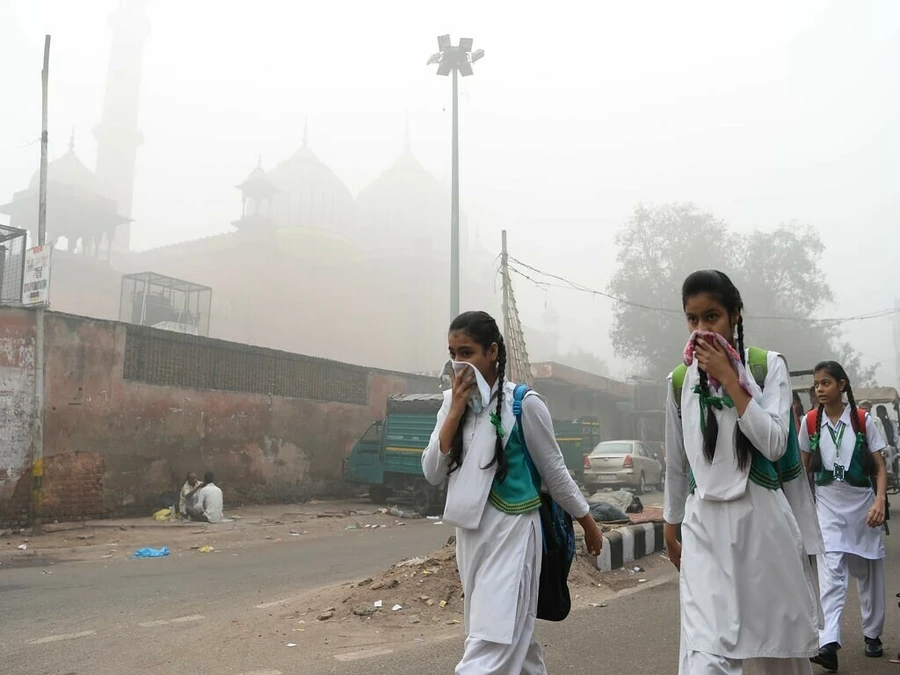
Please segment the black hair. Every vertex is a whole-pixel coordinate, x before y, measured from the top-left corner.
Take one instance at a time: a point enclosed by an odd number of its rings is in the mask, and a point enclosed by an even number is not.
[[[693,273],[686,278],[682,286],[683,309],[690,298],[703,293],[711,294],[724,307],[731,317],[737,316],[736,336],[737,350],[743,363],[746,365],[744,338],[744,329],[742,313],[744,306],[742,298],[738,289],[726,274],[717,270],[701,270]],[[713,409],[710,406],[708,410],[704,438],[703,456],[711,463],[714,459],[719,428]],[[735,442],[738,466],[741,470],[746,469],[752,458],[753,446],[744,433],[737,426]],[[708,375],[700,369],[700,386],[705,394],[709,394]]]
[[[850,420],[855,435],[866,431],[859,428],[859,417],[857,407],[849,377],[841,364],[835,361],[822,361],[815,366],[814,370],[816,374],[823,371],[835,379],[838,383],[842,381],[846,384],[844,390],[851,409]],[[865,475],[872,476],[877,475],[877,466],[871,452],[865,451],[861,453],[862,468]],[[810,459],[809,470],[816,473],[822,470],[821,451],[811,453]],[[820,402],[816,414],[815,434],[820,434],[824,404]]]
[[[799,393],[800,392],[794,391],[792,397],[792,399],[793,403],[802,405],[803,406],[802,400]]]
[[[876,408],[876,415],[882,421],[885,431],[885,439],[889,446],[893,446],[896,444],[896,440],[893,425],[888,414],[886,407],[883,405],[878,405]]]
[[[448,333],[460,332],[465,334],[487,351],[496,343],[498,347],[497,374],[498,373],[496,413],[498,417],[502,415],[502,408],[504,397],[504,383],[507,358],[507,352],[504,340],[495,319],[484,311],[470,311],[459,315],[450,325]],[[452,473],[463,464],[463,425],[468,412],[468,406],[459,424],[451,446],[448,473]],[[501,434],[499,428],[496,433],[496,439],[494,457],[484,470],[496,465],[496,479],[501,482],[505,480],[508,470],[506,456]]]
[[[213,472],[209,471],[211,472],[206,472],[204,476],[204,483],[208,484],[209,483],[214,483],[214,476]]]

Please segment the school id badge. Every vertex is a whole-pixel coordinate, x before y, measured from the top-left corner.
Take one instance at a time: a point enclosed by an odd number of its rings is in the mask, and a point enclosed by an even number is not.
[[[841,482],[845,482],[845,469],[842,465],[835,463],[834,466],[833,472],[835,480]]]

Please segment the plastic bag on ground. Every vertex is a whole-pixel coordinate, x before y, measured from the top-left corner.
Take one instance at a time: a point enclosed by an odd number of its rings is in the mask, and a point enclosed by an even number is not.
[[[148,548],[143,548],[136,551],[134,555],[135,558],[149,558],[164,557],[170,554],[169,548],[164,546],[164,547],[158,549]]]
[[[152,515],[152,518],[157,521],[166,521],[170,519],[172,512],[170,508],[164,508],[159,510]]]

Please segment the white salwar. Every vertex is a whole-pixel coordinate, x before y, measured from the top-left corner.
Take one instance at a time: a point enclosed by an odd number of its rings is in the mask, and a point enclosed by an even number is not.
[[[456,526],[458,566],[465,596],[464,611],[466,638],[464,654],[456,669],[457,675],[544,675],[546,671],[541,648],[534,636],[542,552],[542,533],[537,511],[520,515],[509,515],[495,508],[487,501],[497,467],[486,468],[493,457],[497,434],[490,420],[490,412],[496,408],[494,390],[491,405],[478,415],[469,409],[463,427],[463,465],[449,476],[444,521]],[[541,398],[532,393],[523,401],[522,424],[528,452],[544,483],[544,487],[563,508],[576,518],[585,516],[589,510],[588,504],[569,474],[555,437],[549,411]],[[439,435],[449,410],[452,393],[447,391],[429,444],[421,458],[426,480],[437,486],[447,479],[449,456],[441,453]],[[511,407],[515,385],[506,382],[501,417],[505,441],[516,423]]]
[[[824,553],[818,557],[819,584],[825,621],[819,636],[820,645],[841,644],[840,622],[847,596],[850,576],[856,580],[862,614],[864,638],[880,638],[884,628],[886,604],[883,562],[885,555],[882,526],[871,528],[867,523],[868,512],[875,500],[875,491],[870,487],[854,487],[845,482],[835,481],[816,487],[817,510],[825,547]],[[823,469],[833,471],[836,460],[845,468],[849,466],[856,444],[856,436],[851,425],[851,410],[848,404],[836,425],[823,412],[819,434],[819,449]],[[880,452],[887,446],[872,416],[866,415],[866,440],[869,452]],[[805,419],[799,434],[800,449],[809,454],[811,441]],[[835,443],[832,433],[840,440],[839,448]],[[816,410],[807,414],[816,417]]]
[[[704,457],[699,398],[693,390],[700,380],[696,362],[688,368],[683,385],[680,420],[669,379],[666,428],[667,469],[664,521],[683,526],[680,583],[681,617],[680,675],[723,675],[741,672],[743,659],[754,659],[758,674],[811,674],[809,658],[817,652],[818,601],[807,552],[818,552],[822,542],[814,516],[808,482],[802,477],[789,483],[792,498],[790,503],[783,490],[767,489],[749,480],[749,466],[738,469],[735,442],[738,427],[757,450],[772,462],[781,458],[786,450],[792,397],[786,363],[781,355],[769,351],[767,375],[763,391],[752,381],[753,398],[741,418],[733,407],[714,411],[719,427],[715,457],[711,463]],[[689,495],[689,469],[693,470],[697,488]],[[811,521],[798,525],[798,518]]]

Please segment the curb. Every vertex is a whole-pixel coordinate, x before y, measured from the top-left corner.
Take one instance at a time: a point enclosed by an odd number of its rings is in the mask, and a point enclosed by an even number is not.
[[[609,571],[623,567],[628,563],[656,552],[664,551],[664,523],[657,522],[626,526],[612,531],[605,535],[603,549],[600,555],[595,558],[595,567],[601,571]]]

